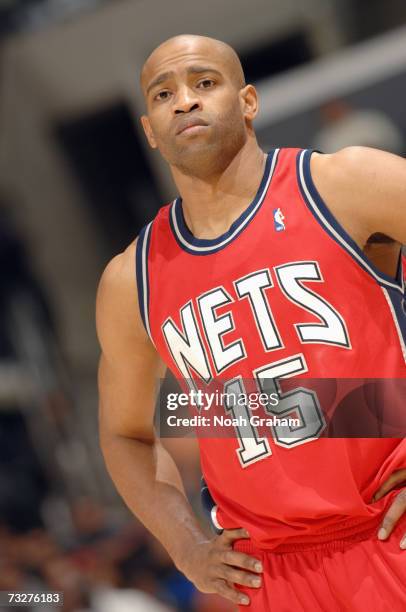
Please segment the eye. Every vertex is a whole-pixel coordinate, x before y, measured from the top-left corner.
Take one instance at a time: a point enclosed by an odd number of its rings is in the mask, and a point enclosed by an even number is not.
[[[159,92],[155,95],[154,100],[161,101],[163,101],[169,98],[170,94],[171,93],[167,90],[163,90]]]
[[[214,85],[215,83],[212,79],[206,78],[202,80],[197,84],[198,87],[206,89]]]

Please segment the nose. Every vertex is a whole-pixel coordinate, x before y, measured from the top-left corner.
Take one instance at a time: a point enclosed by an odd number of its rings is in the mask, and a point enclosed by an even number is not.
[[[175,99],[174,106],[174,114],[188,113],[192,111],[201,109],[201,105],[200,100],[197,94],[193,90],[186,86],[185,86],[178,89]]]

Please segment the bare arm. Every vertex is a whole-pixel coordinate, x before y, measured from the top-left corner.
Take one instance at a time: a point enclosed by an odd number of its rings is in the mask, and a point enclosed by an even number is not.
[[[155,536],[160,540],[179,567],[184,547],[207,539],[201,530],[186,499],[178,470],[171,457],[155,438],[153,427],[153,415],[157,382],[165,370],[141,323],[136,294],[133,263],[134,247],[130,246],[126,252],[111,261],[104,273],[100,283],[97,300],[97,326],[102,350],[99,371],[100,411],[100,439],[107,467],[120,493],[130,508]],[[162,521],[162,507],[173,519],[184,537],[178,538],[176,529],[170,530],[165,528],[166,521]]]
[[[255,560],[245,555],[232,551],[232,540],[248,536],[241,530],[230,531],[210,540],[202,531],[185,494],[179,472],[172,458],[155,437],[153,425],[156,385],[165,368],[144,329],[139,312],[136,287],[133,244],[123,253],[112,260],[107,267],[100,282],[97,299],[97,329],[102,351],[99,370],[100,409],[99,416],[101,446],[108,470],[119,492],[132,511],[165,547],[177,567],[203,592],[216,592],[237,603],[242,603],[241,595],[227,581],[253,586],[253,575],[229,566],[232,565],[255,571]]]
[[[362,249],[372,234],[377,233],[386,234],[400,244],[406,244],[406,160],[398,156],[380,150],[364,147],[349,147],[330,155],[313,154],[311,164],[314,181],[321,195],[337,219]]]

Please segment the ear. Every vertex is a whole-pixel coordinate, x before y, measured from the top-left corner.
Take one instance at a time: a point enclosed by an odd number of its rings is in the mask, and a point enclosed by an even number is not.
[[[148,116],[144,115],[142,116],[141,117],[141,122],[143,129],[148,141],[151,148],[156,149],[157,145]]]
[[[256,90],[253,85],[247,85],[239,91],[242,108],[242,111],[245,118],[249,121],[253,121],[256,116],[258,112],[259,105],[258,104],[258,95]]]

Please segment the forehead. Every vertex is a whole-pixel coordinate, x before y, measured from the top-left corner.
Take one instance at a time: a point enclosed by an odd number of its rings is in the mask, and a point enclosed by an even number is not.
[[[169,71],[180,72],[192,64],[202,64],[208,67],[212,67],[226,74],[230,70],[229,59],[222,46],[215,41],[207,40],[186,40],[184,41],[171,41],[162,45],[151,54],[144,65],[141,77],[141,81],[144,91],[150,81],[160,74]]]

